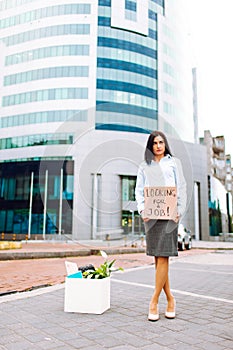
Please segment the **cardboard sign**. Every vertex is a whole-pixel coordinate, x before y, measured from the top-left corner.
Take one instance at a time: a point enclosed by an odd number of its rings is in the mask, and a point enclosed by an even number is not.
[[[176,218],[177,212],[177,194],[176,187],[145,187],[144,190],[145,206],[144,213],[144,217],[151,219],[158,219],[171,220]]]

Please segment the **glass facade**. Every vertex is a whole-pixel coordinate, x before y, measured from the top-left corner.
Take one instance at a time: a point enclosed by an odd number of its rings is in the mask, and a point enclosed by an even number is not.
[[[1,11],[4,10],[19,6],[29,3],[37,1],[38,0],[5,0],[1,1],[0,5],[0,9]]]
[[[22,14],[5,18],[0,22],[0,29],[7,28],[14,26],[19,25],[30,22],[34,20],[39,20],[48,17],[76,14],[90,14],[90,8],[91,8],[90,4],[63,4],[65,5],[60,5],[52,6],[41,8],[35,10],[22,13]]]
[[[157,101],[158,97],[157,92],[157,13],[155,12],[153,4],[149,0],[149,7],[147,15],[148,19],[148,35],[143,35],[139,32],[133,30],[117,28],[116,25],[112,26],[112,10],[110,1],[99,1],[98,32],[97,75],[97,90],[96,97],[97,103],[96,126],[97,129],[139,132],[146,134],[157,127],[158,106]],[[140,7],[139,1],[125,0],[123,11],[125,15],[125,20],[129,22],[136,22]]]
[[[144,226],[140,216],[137,210],[132,210],[126,208],[130,208],[130,203],[136,202],[135,201],[135,195],[136,177],[134,176],[122,176],[121,179],[121,187],[122,209],[123,207],[122,214],[122,227],[125,234],[142,234],[144,231]],[[134,209],[137,207],[135,205]]]
[[[89,54],[89,45],[55,45],[57,46],[52,46],[42,47],[35,49],[29,50],[6,56],[5,63],[6,66],[11,65],[20,64],[24,62],[29,62],[31,61],[43,59],[51,57],[68,56],[88,56]]]
[[[57,133],[58,134],[53,133],[52,134],[48,134],[26,135],[22,136],[5,138],[0,139],[0,150],[16,148],[29,147],[33,146],[46,145],[53,145],[68,144],[72,144],[73,142],[73,134]]]
[[[52,111],[48,111],[29,113],[22,114],[16,115],[12,115],[5,117],[0,118],[0,128],[5,128],[10,127],[30,124],[45,123],[55,122],[76,121],[80,121],[84,122],[87,121],[87,110],[53,110]]]
[[[53,88],[55,89],[50,89],[31,91],[23,93],[5,96],[2,99],[2,103],[3,107],[15,105],[20,104],[30,103],[34,102],[50,100],[54,100],[77,99],[88,99],[88,89],[86,88]]]
[[[0,62],[2,75],[2,83],[0,129],[0,148],[1,152],[0,173],[0,231],[9,234],[25,235],[30,231],[32,236],[46,234],[53,234],[58,232],[60,220],[62,224],[61,230],[67,234],[72,234],[74,182],[74,170],[73,152],[76,130],[88,123],[88,106],[90,94],[90,75],[93,80],[93,71],[92,67],[95,61],[91,62],[90,56],[93,52],[93,39],[90,35],[93,22],[93,3],[84,1],[71,2],[48,2],[43,4],[37,0],[2,0],[0,4],[1,17],[0,26],[0,40],[4,54]],[[32,198],[32,206],[30,214],[30,198]],[[31,214],[31,225],[29,230],[29,218]],[[30,188],[33,177],[33,189]],[[60,210],[62,205],[62,213],[60,218]]]
[[[4,81],[4,86],[6,86],[28,82],[44,79],[50,79],[68,77],[88,77],[89,73],[89,67],[87,66],[60,66],[58,67],[54,67],[46,68],[35,70],[31,70],[24,72],[22,72],[5,76]]]
[[[33,30],[28,31],[6,37],[2,39],[6,46],[12,46],[20,44],[18,43],[23,43],[33,41],[39,39],[58,36],[69,35],[86,35],[90,34],[90,25],[88,24],[65,24],[63,25],[59,25],[44,27],[39,29]]]
[[[29,232],[29,214],[31,214],[31,234],[39,236],[43,234],[43,227],[45,227],[45,234],[53,234],[58,233],[59,221],[59,212],[60,198],[62,198],[62,229],[64,233],[71,234],[72,230],[73,185],[73,161],[44,161],[0,163],[0,231],[9,234],[16,234],[24,236]],[[45,197],[46,181],[46,170],[48,174],[47,181],[47,192]],[[30,213],[30,196],[32,199],[32,207]],[[47,209],[45,217],[44,213],[44,205]],[[31,188],[32,178],[33,173],[33,185]],[[61,178],[61,168],[63,172]],[[60,192],[61,187],[62,189],[62,195]],[[47,198],[46,204],[44,199]],[[62,178],[62,186],[60,183]]]
[[[231,232],[232,227],[232,211],[231,209],[232,205],[229,206],[229,195],[226,190],[222,183],[216,178],[208,175],[208,192],[209,190],[208,197],[209,214],[210,230],[210,236],[219,236],[219,233],[226,232]],[[227,228],[225,226],[227,222]],[[230,231],[227,229],[230,228]]]
[[[122,176],[122,200],[125,201],[135,201],[135,193],[136,179],[133,175],[132,177],[128,176]]]

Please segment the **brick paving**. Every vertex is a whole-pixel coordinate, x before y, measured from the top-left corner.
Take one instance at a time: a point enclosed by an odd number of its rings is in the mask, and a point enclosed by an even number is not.
[[[104,259],[99,255],[85,255],[89,253],[92,248],[96,254],[100,248],[109,253],[109,259],[116,259],[116,266],[120,266],[125,269],[153,264],[153,258],[146,256],[144,247],[140,247],[130,248],[131,253],[123,253],[129,251],[129,247],[119,246],[103,246],[95,247],[88,245],[81,245],[77,243],[69,244],[71,243],[41,242],[22,243],[22,248],[9,251],[0,251],[0,271],[1,275],[0,286],[0,295],[13,292],[19,292],[29,290],[40,287],[64,283],[66,274],[65,264],[65,260],[77,263],[80,266],[92,263],[93,265],[98,266]],[[203,249],[193,249],[189,251],[179,252],[179,257],[173,259],[178,259],[187,255],[199,254],[203,254],[207,251]],[[36,253],[41,253],[44,258],[37,259],[33,258],[29,259],[20,259],[18,253],[24,257],[25,252],[37,257]],[[51,252],[55,256],[65,252],[76,254],[77,256],[71,256],[54,258],[46,258],[46,256],[51,256]],[[10,260],[1,260],[1,256],[7,253],[12,255]],[[85,256],[78,256],[84,254]]]
[[[104,259],[100,256],[95,256],[93,255],[86,257],[56,258],[32,259],[16,260],[0,261],[1,280],[0,289],[0,294],[12,291],[23,291],[37,286],[58,284],[64,282],[66,274],[65,265],[65,260],[71,261],[76,263],[80,266],[91,263],[94,265],[99,265]],[[143,253],[136,253],[138,254],[111,255],[111,259],[117,258],[117,265],[126,268],[145,265],[146,264],[152,264],[152,259],[148,257],[145,257]]]

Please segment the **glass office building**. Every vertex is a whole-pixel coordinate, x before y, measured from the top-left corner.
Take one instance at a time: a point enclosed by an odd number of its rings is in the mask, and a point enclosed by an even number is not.
[[[185,24],[184,0],[151,0],[71,0],[66,2],[59,0],[2,0],[0,4],[0,81],[1,87],[0,140],[0,203],[1,231],[7,234],[17,233],[23,235],[29,234],[31,238],[57,233],[71,235],[75,239],[87,239],[100,237],[107,232],[116,232],[141,230],[140,221],[136,213],[135,200],[132,193],[138,166],[142,158],[145,141],[151,131],[157,128],[184,141],[193,141],[192,88],[192,73],[187,46],[187,34]]]
[[[157,20],[158,12],[162,14],[164,11],[164,6],[163,1],[152,1],[148,2],[132,1],[126,1],[122,2],[121,1],[99,1],[98,31],[97,52],[97,83],[96,102],[97,106],[96,123],[97,129],[139,132],[147,133],[151,130],[157,128],[158,112],[158,106],[157,101],[158,97],[157,46]],[[140,12],[140,22],[138,19]]]

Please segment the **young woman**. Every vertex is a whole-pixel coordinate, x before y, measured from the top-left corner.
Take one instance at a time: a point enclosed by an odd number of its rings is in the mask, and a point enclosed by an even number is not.
[[[175,318],[175,308],[176,306],[175,299],[170,290],[169,275],[169,256],[178,256],[178,250],[177,235],[178,227],[178,223],[185,210],[186,204],[186,185],[180,161],[176,158],[172,156],[166,136],[161,131],[155,131],[150,134],[147,143],[145,153],[145,160],[140,166],[138,172],[135,192],[138,210],[141,215],[144,222],[146,235],[146,255],[154,256],[156,269],[155,282],[155,289],[150,302],[148,318],[149,321],[157,321],[159,318],[159,297],[163,288],[166,295],[167,301],[167,305],[165,313],[165,317],[170,318]],[[154,219],[149,219],[144,212],[144,187],[161,187],[176,187],[177,195],[177,212],[172,220]]]

